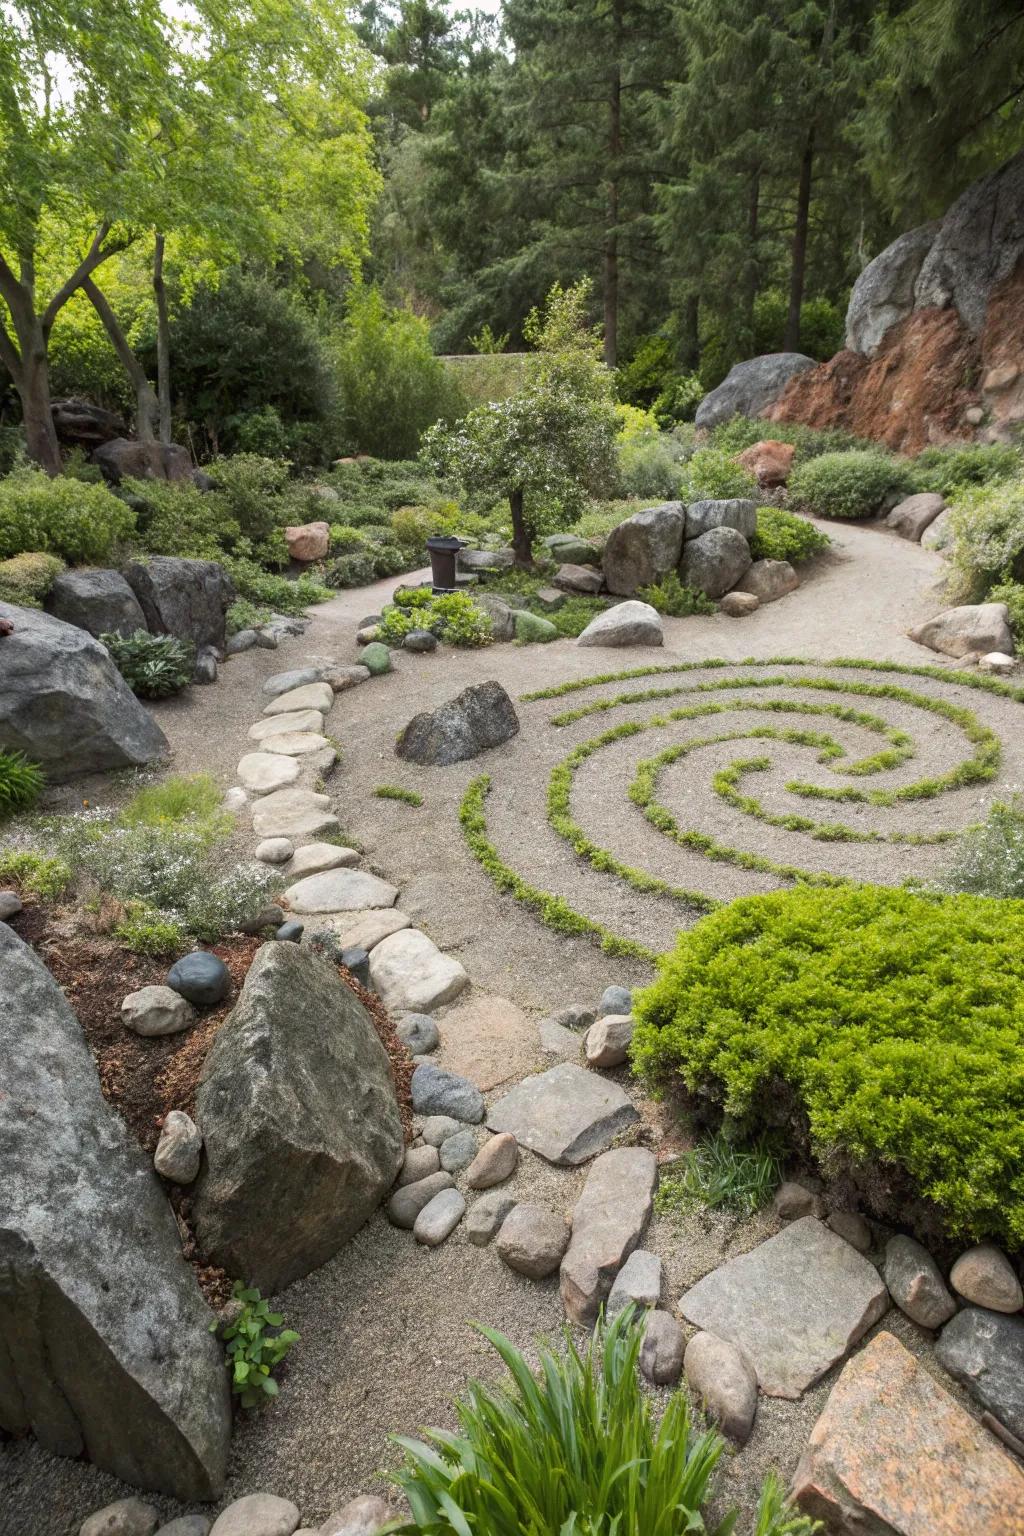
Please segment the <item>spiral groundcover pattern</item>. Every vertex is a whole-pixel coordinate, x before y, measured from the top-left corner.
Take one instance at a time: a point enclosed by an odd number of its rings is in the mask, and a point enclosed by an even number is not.
[[[983,816],[988,802],[1013,792],[1024,777],[1024,689],[975,672],[844,658],[823,662],[777,657],[742,661],[705,660],[608,672],[522,695],[518,705],[525,748],[548,767],[546,803],[531,804],[514,760],[472,779],[461,805],[461,823],[470,847],[492,880],[561,932],[589,935],[607,951],[651,960],[671,946],[675,934],[726,899],[794,884],[830,886],[854,880],[894,884],[932,879],[949,859],[948,843]]]

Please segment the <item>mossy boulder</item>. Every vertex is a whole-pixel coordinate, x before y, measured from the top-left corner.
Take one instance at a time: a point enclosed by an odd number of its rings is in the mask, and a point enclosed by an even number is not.
[[[391,657],[389,649],[383,642],[373,641],[362,649],[359,655],[359,663],[367,668],[372,675],[377,676],[389,673],[392,669]]]
[[[559,631],[552,622],[527,610],[514,610],[515,640],[521,643],[545,643],[558,638]]]

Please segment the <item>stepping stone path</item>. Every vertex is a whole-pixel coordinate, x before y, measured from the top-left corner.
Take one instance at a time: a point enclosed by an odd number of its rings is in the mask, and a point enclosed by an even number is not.
[[[651,1212],[658,1173],[654,1153],[642,1148],[621,1148],[608,1151],[595,1159],[572,1215],[572,1239],[561,1265],[561,1295],[568,1319],[583,1326],[593,1326],[621,1267],[637,1245]]]
[[[617,1136],[640,1118],[623,1088],[572,1063],[562,1063],[543,1073],[525,1079],[489,1109],[486,1122],[493,1132],[511,1131],[519,1143],[559,1166],[576,1166],[608,1148]]]
[[[304,878],[285,889],[284,898],[291,910],[299,914],[314,914],[356,911],[371,907],[391,907],[399,897],[397,888],[367,872],[349,868],[327,869]]]
[[[252,725],[248,732],[249,739],[261,742],[270,741],[279,736],[302,735],[319,735],[323,729],[323,715],[317,710],[302,710],[263,718]]]
[[[469,983],[468,975],[458,961],[442,953],[427,935],[414,928],[403,928],[379,941],[371,951],[370,970],[372,984],[390,1011],[428,1012],[457,998]]]
[[[746,1254],[728,1261],[685,1293],[678,1305],[686,1320],[735,1344],[751,1362],[762,1391],[770,1396],[797,1399],[836,1363],[888,1309],[888,1292],[871,1263],[815,1218],[805,1216]]]
[[[825,1520],[831,1533],[892,1532],[904,1536],[1018,1536],[1024,1528],[1024,1472],[952,1398],[892,1335],[883,1331],[846,1364],[812,1433],[793,1480],[797,1502],[806,1514]]]
[[[453,1120],[476,1124],[483,1120],[485,1109],[483,1096],[473,1083],[433,1064],[425,1063],[416,1067],[412,1077],[411,1088],[413,1108],[416,1113],[432,1116],[449,1116]]]
[[[296,782],[300,775],[300,764],[292,758],[275,753],[259,751],[244,755],[238,765],[237,771],[240,784],[252,794],[264,795]]]
[[[349,867],[358,863],[359,855],[357,850],[342,846],[320,842],[314,842],[301,847],[295,851],[288,865],[287,874],[290,878],[296,879],[343,867]]]
[[[496,1239],[496,1246],[500,1256],[507,1266],[530,1279],[543,1279],[558,1268],[569,1241],[570,1230],[563,1216],[546,1205],[525,1202],[515,1205],[502,1223]]]
[[[263,717],[269,717],[304,711],[316,711],[323,715],[329,713],[333,705],[334,699],[333,691],[328,684],[317,681],[284,693],[274,698],[263,710]]]

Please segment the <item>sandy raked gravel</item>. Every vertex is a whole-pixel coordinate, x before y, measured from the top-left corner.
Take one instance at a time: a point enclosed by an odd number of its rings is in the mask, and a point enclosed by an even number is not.
[[[944,566],[936,554],[871,528],[830,526],[834,549],[813,563],[798,591],[744,619],[713,617],[665,621],[665,650],[581,651],[571,642],[395,657],[395,673],[339,695],[328,725],[343,758],[328,787],[342,830],[365,851],[360,866],[398,886],[400,910],[468,971],[473,989],[438,1016],[442,1042],[436,1061],[459,1071],[478,1067],[487,1097],[499,1095],[505,1067],[517,1077],[546,1065],[537,1046],[535,1020],[572,1002],[595,1005],[607,984],[641,985],[651,974],[644,962],[611,959],[586,940],[556,935],[492,886],[463,843],[456,813],[467,783],[482,770],[494,773],[488,816],[500,851],[533,885],[558,892],[600,920],[659,949],[688,917],[664,898],[647,896],[581,865],[543,821],[548,773],[571,748],[625,715],[596,716],[559,732],[546,723],[560,704],[517,705],[524,730],[513,742],[484,758],[443,769],[417,769],[394,756],[394,738],[413,713],[445,701],[471,682],[497,677],[512,695],[625,667],[722,657],[851,656],[942,666],[942,660],[908,641],[904,631],[944,606],[935,588]],[[224,1503],[258,1489],[291,1498],[312,1527],[355,1495],[378,1488],[377,1476],[397,1460],[389,1435],[451,1420],[449,1401],[473,1374],[496,1375],[494,1354],[470,1326],[474,1318],[504,1330],[521,1347],[563,1325],[557,1278],[532,1283],[506,1270],[493,1250],[472,1247],[460,1229],[439,1249],[422,1247],[378,1213],[337,1257],[276,1300],[303,1339],[290,1358],[281,1395],[269,1412],[241,1418]],[[228,662],[218,683],[153,709],[175,750],[172,772],[206,769],[230,785],[263,704],[262,681],[315,655],[344,664],[355,659],[354,626],[388,599],[391,580],[315,608],[306,634],[274,651],[252,650]],[[573,811],[589,832],[622,857],[724,898],[776,882],[675,849],[645,825],[624,795],[635,764],[674,738],[648,730],[630,752],[609,748],[589,761],[574,790]],[[755,851],[889,880],[932,867],[937,851],[817,844],[737,815],[706,788],[711,772],[760,742],[705,752],[697,771],[675,764],[658,787],[676,815]],[[0,1536],[75,1536],[84,1515],[126,1493],[123,1485],[86,1464],[52,1458],[30,1441],[0,1447]],[[767,1467],[790,1477],[836,1372],[797,1403],[762,1400],[751,1439],[741,1456],[724,1458],[718,1514],[733,1500],[749,1514]],[[998,782],[899,810],[866,825],[962,826],[978,818],[991,795],[1024,781],[1024,739],[1016,705],[978,693],[896,676],[892,681],[962,702],[1001,735],[1005,762]],[[747,1250],[777,1229],[765,1211],[744,1224],[697,1214],[680,1223],[655,1217],[642,1242],[664,1259],[667,1304],[724,1259]],[[962,736],[945,721],[893,702],[852,701],[913,732],[919,755],[886,784],[941,771],[968,753]],[[524,1151],[509,1193],[570,1211],[585,1170],[554,1169]],[[765,743],[778,769],[750,788],[775,810],[784,778],[819,774],[808,751]],[[882,742],[858,727],[813,718],[803,724],[835,735],[854,756],[877,751]],[[424,795],[421,810],[372,797],[378,783],[402,783]],[[100,805],[126,791],[98,779],[65,792],[68,808],[84,795]],[[900,1313],[890,1312],[882,1324],[920,1355],[920,1335]],[[628,1089],[648,1124],[658,1115],[621,1070],[610,1075]],[[714,719],[714,729],[749,728],[758,717],[731,713]],[[473,1000],[480,996],[493,1029],[474,1023]],[[250,854],[254,839],[243,815],[238,851]],[[155,1497],[165,1520],[185,1509]],[[565,708],[593,697],[579,693],[560,702]]]

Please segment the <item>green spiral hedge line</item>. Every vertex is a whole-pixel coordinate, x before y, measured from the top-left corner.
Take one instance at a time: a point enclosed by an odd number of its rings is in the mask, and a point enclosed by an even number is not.
[[[889,679],[876,681],[789,674],[788,669],[823,667],[934,679],[1024,703],[1024,690],[980,674],[844,658],[822,662],[782,657],[735,662],[721,659],[638,668],[595,675],[522,695],[521,702],[548,701],[609,684],[664,677],[663,684],[605,695],[552,715],[548,723],[557,731],[588,717],[685,696],[692,700],[643,720],[623,720],[574,747],[551,771],[546,809],[552,829],[594,870],[614,876],[637,891],[656,894],[676,902],[690,919],[714,910],[720,904],[704,892],[676,885],[659,875],[626,862],[595,841],[573,816],[571,802],[575,774],[603,747],[665,727],[745,711],[763,715],[797,715],[852,724],[880,737],[885,745],[869,756],[850,761],[842,744],[824,731],[769,724],[688,737],[639,762],[628,795],[649,825],[681,847],[716,862],[724,862],[798,886],[843,887],[852,884],[847,877],[776,860],[721,841],[698,826],[683,826],[657,796],[662,770],[696,750],[724,742],[777,742],[809,748],[828,772],[859,781],[913,760],[916,750],[912,735],[859,704],[876,699],[936,714],[961,731],[973,750],[948,770],[890,789],[847,783],[832,785],[789,779],[784,788],[807,801],[885,807],[933,799],[948,790],[991,780],[998,772],[1002,751],[997,735],[969,708]],[[738,813],[822,843],[921,845],[947,842],[957,835],[942,827],[928,832],[880,831],[798,813],[774,814],[748,788],[747,777],[769,770],[772,761],[764,753],[739,756],[712,776],[711,789]],[[473,781],[463,806],[462,823],[473,851],[499,887],[513,893],[558,931],[589,934],[607,950],[649,957],[652,951],[590,920],[564,900],[529,886],[504,860],[488,837],[485,802],[490,779]],[[729,669],[741,675],[688,682],[679,674]],[[764,698],[763,691],[778,687],[809,692],[814,698]],[[819,697],[832,693],[855,697],[857,705]]]

